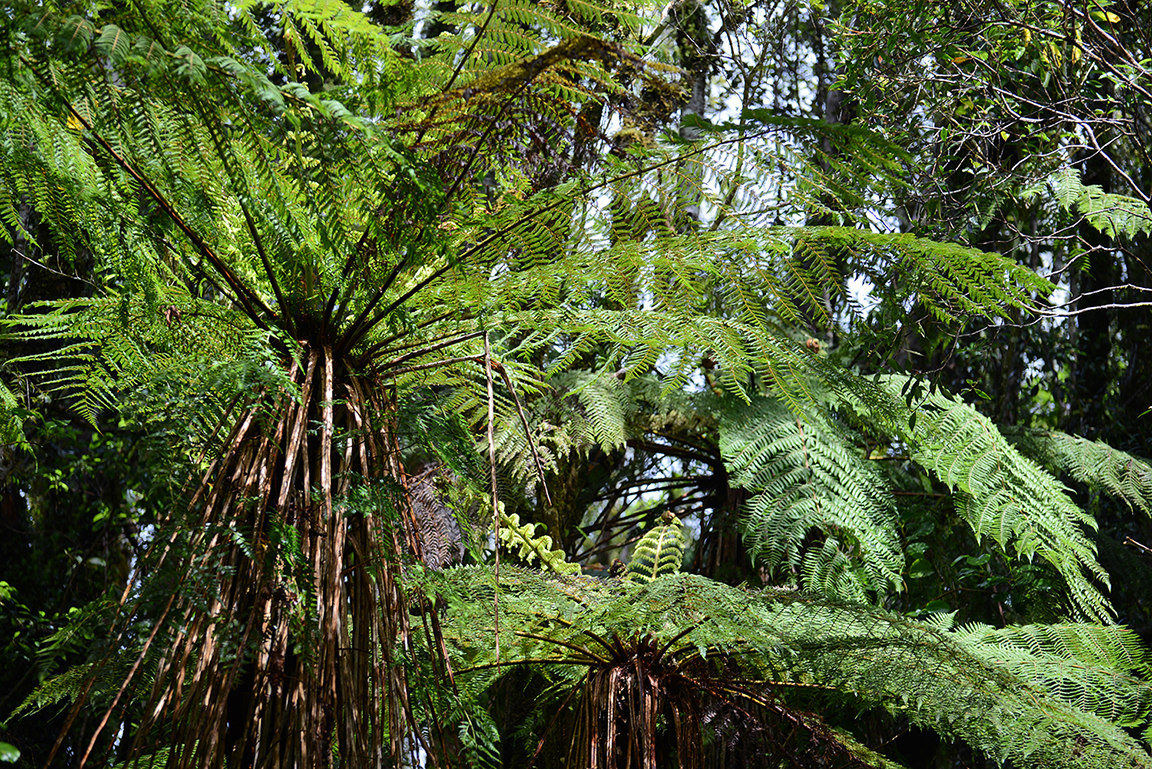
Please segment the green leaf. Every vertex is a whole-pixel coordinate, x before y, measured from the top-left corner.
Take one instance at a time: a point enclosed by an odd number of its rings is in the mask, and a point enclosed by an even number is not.
[[[929,576],[935,573],[935,570],[929,562],[924,559],[918,559],[913,562],[909,568],[909,576],[912,578],[921,578]]]
[[[95,43],[97,50],[103,55],[108,57],[114,63],[118,63],[126,57],[131,49],[128,35],[121,29],[113,24],[107,24],[103,28]]]
[[[206,65],[199,55],[186,46],[181,46],[172,54],[177,61],[175,73],[195,83],[202,81],[207,71]]]

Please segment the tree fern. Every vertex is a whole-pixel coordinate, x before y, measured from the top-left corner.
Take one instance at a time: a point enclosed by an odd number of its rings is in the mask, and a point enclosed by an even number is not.
[[[699,704],[707,697],[759,703],[772,712],[788,712],[788,692],[794,688],[890,709],[929,729],[960,737],[992,757],[1022,766],[1081,767],[1148,766],[1152,759],[1121,727],[1144,725],[1148,686],[1128,671],[1146,664],[1140,647],[1126,630],[1092,627],[951,630],[948,621],[916,622],[861,605],[844,605],[789,590],[744,591],[687,574],[673,574],[642,582],[555,581],[543,575],[507,569],[501,572],[501,627],[514,620],[521,631],[501,640],[502,663],[510,669],[523,664],[553,670],[583,695],[580,701],[609,714],[607,729],[613,730],[617,711],[649,698],[655,711],[680,714],[675,733],[680,757],[698,755],[687,741],[700,741]],[[434,589],[447,600],[446,636],[462,677],[490,672],[491,600],[476,600],[492,585],[489,572],[476,569],[436,580]],[[830,749],[845,750],[856,741],[801,718],[797,726]],[[648,684],[632,684],[630,655],[652,655]],[[657,737],[645,727],[640,736],[617,735],[620,746]],[[680,676],[696,682],[689,695],[676,688]],[[580,727],[572,735],[578,741],[596,735]],[[573,746],[577,756],[601,749]],[[1106,701],[1108,690],[1117,695],[1115,704]],[[648,746],[628,747],[643,756]],[[607,753],[607,766],[621,759]],[[573,667],[587,669],[587,675],[570,672]]]
[[[16,3],[0,98],[1,179],[10,200],[28,200],[63,254],[95,253],[116,297],[67,304],[24,323],[28,338],[76,340],[56,378],[90,410],[106,407],[161,368],[192,367],[192,346],[272,372],[217,414],[216,448],[182,508],[161,524],[152,584],[180,586],[158,603],[130,590],[116,629],[133,637],[141,617],[153,628],[117,689],[148,691],[124,750],[147,756],[157,735],[187,748],[169,754],[168,766],[253,761],[308,765],[380,763],[389,739],[392,763],[413,762],[420,734],[405,676],[441,663],[437,643],[418,661],[413,604],[404,596],[402,560],[421,551],[398,444],[401,401],[442,398],[438,430],[457,437],[488,422],[492,400],[504,458],[522,481],[529,431],[519,432],[517,394],[546,396],[545,377],[593,360],[594,383],[578,394],[591,442],[619,449],[634,380],[650,376],[665,394],[688,385],[707,358],[715,389],[748,401],[766,388],[798,410],[827,391],[858,404],[877,420],[902,416],[898,399],[796,343],[789,327],[820,309],[845,278],[830,252],[852,246],[879,286],[890,283],[948,319],[1022,306],[1043,283],[997,258],[963,249],[855,229],[801,230],[768,226],[819,199],[842,197],[844,224],[863,224],[866,197],[894,183],[899,164],[879,162],[885,142],[872,131],[839,132],[761,115],[688,143],[651,129],[677,96],[672,72],[640,54],[634,38],[647,24],[614,4],[521,4],[430,9],[447,33],[409,60],[362,14],[337,1],[283,3],[266,16],[259,6],[190,2],[175,16],[160,2],[118,6]],[[600,600],[612,608],[564,629],[583,645],[582,662],[612,657],[597,685],[625,670],[638,696],[645,685],[636,664],[683,657],[675,685],[686,690],[698,674],[718,697],[727,695],[707,656],[721,651],[692,596],[703,592],[740,617],[743,595],[671,575],[683,557],[679,523],[669,521],[643,540],[628,584],[603,586],[575,575],[552,584],[517,576],[527,596],[549,594],[571,616]],[[871,148],[865,171],[817,157],[788,178],[799,202],[786,209],[747,181],[827,139]],[[1056,533],[1036,545],[1019,519],[998,510],[972,513],[978,528],[1006,519],[1004,543],[1057,561],[1070,581],[1089,560],[1078,550],[1060,562],[1056,550],[1080,542],[1040,516]],[[839,532],[824,539],[827,555],[801,565],[810,581],[844,592],[857,573],[841,557],[855,545]],[[548,617],[531,624],[519,635],[501,624],[502,648],[555,654]],[[645,713],[685,720],[680,734],[689,741],[698,714],[686,699],[682,710]],[[418,623],[435,642],[439,616],[424,603]],[[675,593],[699,628],[667,615]],[[498,365],[507,387],[490,401],[486,384]],[[937,435],[921,436],[926,459],[955,449],[932,444]],[[595,731],[601,718],[589,694],[583,726]],[[980,467],[962,488],[981,500]],[[115,733],[116,702],[96,722]],[[491,730],[478,721],[468,737],[478,747]],[[541,543],[517,521],[507,536]],[[227,337],[253,340],[254,351],[227,347]],[[874,682],[869,701],[888,701],[892,693]],[[21,226],[10,202],[1,212],[6,225]],[[711,230],[695,225],[702,209],[713,217]],[[821,744],[841,745],[813,724]],[[550,542],[536,557],[558,560]]]

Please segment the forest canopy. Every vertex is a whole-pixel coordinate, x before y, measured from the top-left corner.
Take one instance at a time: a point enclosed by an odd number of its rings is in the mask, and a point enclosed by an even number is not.
[[[1152,767],[1152,523],[1151,33],[1141,1],[909,3],[688,0],[654,3],[494,0],[118,3],[0,0],[0,302],[0,761],[23,767],[728,767]]]

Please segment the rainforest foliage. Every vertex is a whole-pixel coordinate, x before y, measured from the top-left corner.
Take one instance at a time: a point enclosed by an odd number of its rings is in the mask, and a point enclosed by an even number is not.
[[[0,761],[23,767],[746,767],[1152,767],[1152,277],[1151,8],[1139,0],[910,2],[459,0],[95,2],[0,0],[0,302]]]

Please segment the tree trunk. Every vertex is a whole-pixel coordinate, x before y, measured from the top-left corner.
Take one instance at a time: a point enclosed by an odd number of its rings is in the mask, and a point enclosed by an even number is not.
[[[170,745],[168,767],[328,767],[336,751],[346,766],[377,767],[400,763],[401,736],[407,733],[404,670],[396,658],[407,645],[407,607],[399,585],[399,553],[415,544],[408,536],[411,514],[394,436],[395,403],[373,380],[351,375],[328,347],[305,346],[298,360],[286,364],[286,374],[299,393],[298,399],[284,392],[248,403],[236,417],[224,453],[210,465],[192,499],[186,523],[173,516],[153,570],[178,584],[154,621],[156,629],[140,651],[138,666],[157,665],[150,696],[136,734],[133,756],[150,754],[158,743]]]

